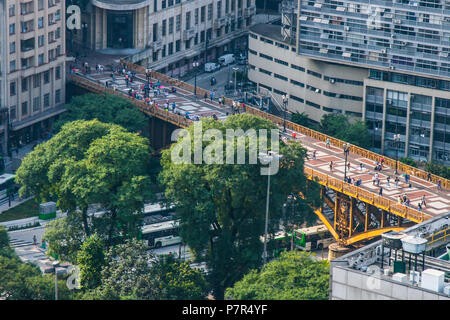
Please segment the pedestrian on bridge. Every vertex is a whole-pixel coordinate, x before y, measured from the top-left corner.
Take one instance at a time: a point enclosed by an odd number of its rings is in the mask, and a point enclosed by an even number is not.
[[[316,150],[314,150],[312,156],[313,160],[316,160]]]
[[[427,177],[427,181],[432,181],[431,177],[431,173],[429,172],[428,171]]]
[[[398,187],[399,179],[397,175],[395,178],[395,186]]]
[[[437,187],[439,188],[437,189],[441,191],[442,189],[441,182],[442,184],[441,179],[439,179],[438,182]]]
[[[382,196],[383,189],[384,188],[380,187],[379,192],[379,196]]]
[[[387,186],[390,186],[390,176],[387,176],[386,181],[387,179]]]
[[[329,148],[330,148],[330,140],[331,139],[327,138],[326,143],[326,147]]]
[[[422,206],[426,206],[424,207],[428,206],[426,204],[425,195],[423,195],[421,201]]]
[[[329,166],[330,168],[330,172],[332,172],[333,168],[333,161],[331,161]]]

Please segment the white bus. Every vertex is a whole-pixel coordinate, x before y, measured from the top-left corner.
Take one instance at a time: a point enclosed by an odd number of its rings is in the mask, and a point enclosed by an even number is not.
[[[154,248],[159,248],[165,246],[177,244],[181,243],[181,238],[178,234],[179,220],[173,220],[142,226],[142,237],[144,241],[147,241],[149,247]]]
[[[321,225],[312,226],[312,227],[298,229],[294,232],[297,242],[301,243],[301,245],[297,245],[296,247],[302,250],[310,251],[318,249],[319,250],[326,248],[331,244],[335,242],[335,240],[325,225],[321,224]]]

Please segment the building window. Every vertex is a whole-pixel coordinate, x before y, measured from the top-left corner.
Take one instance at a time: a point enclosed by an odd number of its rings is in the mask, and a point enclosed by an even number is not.
[[[40,110],[40,97],[35,97],[33,100],[33,112],[36,112]]]
[[[323,76],[319,73],[309,70],[308,69],[307,73],[321,79],[322,77]]]
[[[59,89],[55,91],[55,104],[59,104],[61,101],[61,90]]]
[[[169,26],[168,33],[171,34],[173,33],[174,19],[175,18],[171,17],[169,19]]]
[[[13,4],[9,6],[9,17],[11,17],[15,16],[15,5]]]
[[[217,3],[217,18],[221,18],[221,6],[222,2],[219,0]]]
[[[13,23],[9,25],[9,33],[10,35],[14,35],[15,33],[15,23]]]
[[[16,60],[12,60],[14,61],[10,61],[10,72],[12,72],[16,71]]]
[[[187,30],[191,28],[191,13],[190,11],[186,13],[186,28]]]
[[[285,81],[288,81],[288,78],[283,76],[276,73],[274,73],[274,77]]]
[[[205,16],[206,6],[202,6],[201,9],[201,14],[200,21],[201,23],[205,22]]]
[[[208,21],[211,20],[212,20],[212,8],[213,10],[212,5],[213,7],[212,3],[210,4],[208,4]]]
[[[34,88],[36,88],[40,87],[40,85],[41,79],[40,74],[36,74],[35,76],[34,74],[34,80],[33,78],[34,82],[33,80],[34,84]]]
[[[10,85],[10,96],[15,96],[16,94],[16,82],[14,81],[15,82],[11,82]]]
[[[44,54],[39,54],[38,59],[38,65],[40,65],[44,64]]]
[[[167,20],[163,20],[162,23],[162,36],[166,36]]]
[[[162,51],[162,58],[166,57],[166,45],[164,45]]]
[[[10,118],[11,120],[16,119],[16,106],[12,106],[11,108],[10,106]]]
[[[181,49],[181,40],[176,40],[176,52],[179,52]]]
[[[55,79],[57,80],[61,79],[61,67],[59,66],[55,68]]]
[[[44,108],[48,108],[50,105],[50,94],[48,93],[44,95]]]
[[[28,78],[23,78],[21,84],[21,88],[22,90],[20,91],[24,92],[28,91]]]
[[[28,102],[23,102],[22,105],[22,116],[24,116],[28,114]]]
[[[271,76],[272,74],[273,73],[269,71],[262,68],[259,68],[259,71],[266,74]]]
[[[181,15],[177,15],[176,18],[176,31],[180,31],[181,25]]]
[[[10,45],[10,51],[9,53],[11,54],[16,52],[16,42],[11,42]]]
[[[273,61],[273,58],[270,56],[266,55],[262,53],[259,53],[259,56],[263,58],[268,60]]]
[[[44,27],[44,19],[45,18],[41,17],[39,18],[38,19],[38,28],[40,29]]]
[[[199,9],[197,8],[195,9],[194,20],[194,24],[197,25],[198,25],[199,17]]]
[[[170,44],[169,42],[168,49],[168,54],[171,55],[173,54],[173,42],[171,42]]]
[[[49,71],[45,71],[44,74],[44,84],[48,84],[50,81],[50,75]]]

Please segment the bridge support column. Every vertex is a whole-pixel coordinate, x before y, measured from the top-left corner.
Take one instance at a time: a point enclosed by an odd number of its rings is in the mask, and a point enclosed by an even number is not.
[[[350,209],[349,226],[349,237],[353,236],[352,235],[353,223],[353,212],[355,205],[355,200],[356,199],[352,198],[350,200]]]

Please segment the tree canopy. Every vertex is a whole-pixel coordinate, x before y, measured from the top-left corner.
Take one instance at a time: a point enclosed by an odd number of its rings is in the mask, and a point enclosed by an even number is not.
[[[368,129],[366,123],[360,120],[355,120],[357,121],[351,123],[349,117],[339,114],[327,114],[322,117],[320,124],[320,131],[326,134],[364,148],[369,148],[372,144],[372,140],[369,134]]]
[[[120,125],[129,131],[134,132],[147,132],[148,120],[146,116],[131,102],[123,97],[107,94],[102,95],[89,93],[84,95],[73,97],[70,103],[64,107],[68,110],[62,114],[58,120],[54,123],[53,128],[57,132],[61,129],[64,124],[77,120],[90,120],[97,119],[102,122]]]
[[[16,173],[16,182],[21,184],[20,195],[34,195],[38,202],[56,200],[58,207],[72,217],[61,223],[81,223],[84,233],[80,240],[78,226],[72,226],[78,241],[67,240],[72,244],[76,244],[95,232],[110,246],[124,238],[137,237],[140,233],[141,215],[135,213],[142,212],[144,203],[152,198],[150,191],[150,180],[147,175],[150,152],[148,140],[117,125],[103,123],[97,120],[86,121],[80,120],[65,124],[59,133],[48,141],[39,145],[25,157]],[[102,216],[88,218],[88,207],[93,204],[98,204],[104,211]],[[75,253],[72,247],[71,254]],[[73,235],[68,233],[68,238]]]
[[[206,261],[209,272],[209,279],[217,299],[223,298],[224,290],[250,270],[260,266],[263,246],[260,237],[264,232],[267,183],[267,176],[260,174],[261,165],[249,164],[250,137],[233,138],[218,146],[224,150],[229,146],[234,152],[235,159],[239,147],[244,147],[246,164],[210,164],[174,163],[171,158],[171,154],[187,143],[191,146],[189,156],[194,159],[194,141],[181,139],[168,150],[163,151],[162,160],[163,169],[160,175],[167,199],[181,208],[177,212],[177,216],[180,220],[180,230],[183,240],[193,251],[198,261]],[[271,176],[270,211],[269,231],[273,234],[279,227],[279,222],[282,217],[282,207],[290,195],[295,195],[296,204],[292,210],[286,210],[285,222],[300,224],[304,222],[315,222],[316,218],[310,205],[319,205],[318,188],[314,183],[307,183],[303,168],[306,151],[298,142],[287,145],[278,140],[280,144],[280,152],[283,156],[280,168],[276,175]],[[241,129],[245,132],[250,129],[269,129],[267,140],[271,141],[270,129],[276,129],[275,125],[267,120],[247,114],[229,116],[224,122],[211,120],[202,120],[202,130],[214,129],[225,137],[226,129]],[[218,145],[213,138],[203,142],[203,151]],[[216,151],[213,155],[225,159],[226,155]],[[194,127],[190,126],[187,130],[193,138]],[[301,191],[307,201],[298,196]],[[262,137],[257,137],[259,143]]]
[[[188,262],[181,262],[169,256],[155,257],[151,254],[147,252],[148,249],[144,242],[134,239],[110,248],[106,254],[105,265],[102,269],[102,284],[95,289],[86,291],[81,295],[81,299],[90,300],[117,300],[121,299],[144,300],[180,300],[205,299],[209,291],[205,277],[202,271],[191,268]]]
[[[280,258],[266,264],[260,271],[256,270],[252,270],[247,274],[231,288],[226,289],[226,297],[231,299],[242,300],[328,300],[329,284],[329,266],[326,260],[319,261],[312,258],[309,253],[294,251],[290,251],[281,253]]]

